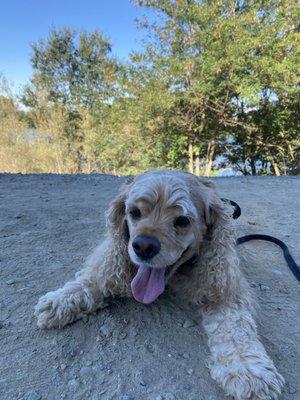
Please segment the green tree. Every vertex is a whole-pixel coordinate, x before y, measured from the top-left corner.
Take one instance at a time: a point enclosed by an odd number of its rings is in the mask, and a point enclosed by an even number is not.
[[[110,56],[111,45],[97,30],[91,33],[83,32],[78,33],[67,28],[59,30],[53,30],[46,41],[40,41],[32,46],[33,54],[31,59],[34,73],[31,83],[24,91],[23,102],[31,111],[32,122],[40,138],[47,141],[54,146],[57,169],[61,172],[80,172],[84,170],[85,164],[90,162],[84,152],[87,147],[85,135],[86,131],[82,125],[87,112],[94,114],[103,114],[102,110],[107,108],[107,103],[112,102],[116,87],[116,75],[118,67],[114,59]]]
[[[257,131],[254,120],[249,121],[239,117],[237,103],[247,104],[248,109],[259,107],[262,94],[267,88],[278,95],[283,91],[294,94],[297,90],[297,67],[296,56],[298,49],[296,45],[296,19],[297,11],[295,3],[291,1],[242,1],[230,0],[226,1],[194,0],[142,0],[135,2],[141,6],[151,8],[157,12],[159,19],[150,25],[147,21],[142,25],[148,29],[149,35],[148,45],[145,52],[135,57],[139,64],[137,68],[151,78],[148,84],[152,85],[152,75],[162,79],[167,87],[174,101],[171,115],[174,119],[174,124],[180,129],[179,138],[185,135],[189,146],[190,172],[194,171],[193,165],[194,155],[204,157],[206,162],[205,174],[209,173],[218,143],[238,128],[243,132],[252,133]]]

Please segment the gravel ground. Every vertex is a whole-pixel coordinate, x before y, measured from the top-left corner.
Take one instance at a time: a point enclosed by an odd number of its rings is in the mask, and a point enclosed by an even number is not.
[[[168,291],[152,306],[144,306],[132,300],[124,300],[62,330],[43,331],[38,329],[32,310],[40,296],[59,287],[68,280],[80,269],[85,258],[104,234],[104,211],[124,178],[100,175],[84,176],[28,175],[5,175],[0,176],[0,398],[7,400],[72,399],[109,400],[220,400],[226,397],[211,379],[206,364],[208,352],[198,313]],[[260,308],[257,317],[261,339],[287,383],[283,399],[300,400],[300,306],[299,285],[289,271],[281,254],[281,250],[269,243],[253,242],[241,246],[239,252],[248,257],[242,266],[257,296]],[[264,233],[273,235],[287,242],[296,260],[300,261],[299,232],[300,177],[235,177],[215,179],[221,195],[236,201],[241,205],[243,214],[237,222],[239,234]]]

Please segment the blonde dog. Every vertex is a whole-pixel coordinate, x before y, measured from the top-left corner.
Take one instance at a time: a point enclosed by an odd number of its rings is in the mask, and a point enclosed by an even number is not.
[[[251,399],[276,399],[280,395],[284,382],[258,338],[255,324],[252,314],[252,301],[249,287],[240,270],[236,249],[236,240],[231,216],[232,208],[220,201],[212,182],[187,173],[176,171],[152,171],[141,175],[127,182],[113,201],[107,213],[107,238],[88,260],[86,267],[76,274],[75,279],[65,284],[62,288],[42,296],[35,308],[39,328],[62,327],[104,306],[108,297],[133,296],[137,301],[147,304],[154,302],[168,285],[201,309],[211,355],[210,367],[211,375],[223,388],[227,394],[238,400]],[[193,267],[190,261],[193,257]]]

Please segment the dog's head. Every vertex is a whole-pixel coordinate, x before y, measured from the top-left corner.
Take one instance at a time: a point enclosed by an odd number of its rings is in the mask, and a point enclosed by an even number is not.
[[[120,195],[114,201],[110,208],[108,215],[109,226],[112,231],[128,242],[127,248],[129,256],[133,264],[138,268],[136,277],[132,280],[132,291],[135,298],[144,303],[152,303],[164,289],[166,280],[172,275],[181,264],[199,252],[203,238],[208,228],[212,224],[215,196],[210,182],[201,181],[193,175],[176,171],[158,171],[146,173],[136,178],[122,187]]]

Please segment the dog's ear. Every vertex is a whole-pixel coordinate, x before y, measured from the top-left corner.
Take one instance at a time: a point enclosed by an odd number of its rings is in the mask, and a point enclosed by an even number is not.
[[[125,217],[125,203],[131,186],[133,182],[134,178],[128,178],[124,184],[122,185],[118,194],[113,200],[106,214],[107,224],[108,229],[110,230],[113,235],[119,235],[123,239],[127,241],[129,236],[127,223]]]
[[[222,225],[226,222],[230,213],[230,208],[225,204],[221,200],[216,190],[214,183],[210,180],[206,178],[201,178],[193,176],[191,184],[191,192],[194,204],[198,210],[200,217],[201,223],[206,225],[207,229],[207,233],[212,232],[219,224]]]
[[[238,263],[238,259],[236,255],[236,243],[234,225],[232,217],[232,208],[221,200],[212,182],[201,177],[198,181],[194,181],[194,188],[193,195],[197,204],[198,211],[199,209],[201,221],[200,226],[206,224],[205,240],[205,244],[202,248],[201,253],[201,262],[205,267],[201,272],[201,281],[205,283],[205,296],[210,302],[214,303],[227,296],[231,293],[235,293],[235,282],[239,278]]]

